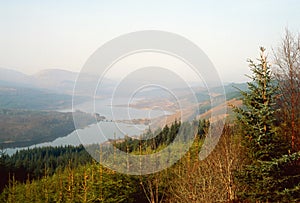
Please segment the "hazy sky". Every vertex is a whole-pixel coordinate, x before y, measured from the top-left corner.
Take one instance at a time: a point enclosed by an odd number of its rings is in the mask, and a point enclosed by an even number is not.
[[[194,42],[205,52],[215,65],[224,82],[234,81],[238,82],[245,80],[244,74],[248,73],[247,58],[256,58],[258,54],[258,47],[263,45],[271,52],[271,47],[276,47],[280,40],[287,25],[294,33],[300,30],[300,1],[296,0],[216,1],[205,1],[193,0],[187,1],[163,0],[155,1],[134,0],[80,1],[34,1],[30,0],[22,1],[4,1],[0,2],[0,67],[19,70],[25,73],[31,74],[43,69],[56,68],[79,71],[89,56],[100,46],[107,41],[126,33],[141,30],[152,29],[173,32],[183,36]]]

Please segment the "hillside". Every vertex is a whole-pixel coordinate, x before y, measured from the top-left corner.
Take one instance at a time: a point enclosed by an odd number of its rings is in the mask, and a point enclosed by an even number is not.
[[[58,93],[65,93],[72,94],[73,87],[78,73],[64,70],[56,69],[50,69],[44,70],[32,75],[29,75],[15,70],[0,68],[0,86],[4,85],[18,87],[24,87],[38,89],[44,89],[54,91]]]
[[[223,119],[229,116],[229,118],[233,115],[232,108],[234,106],[240,107],[242,104],[242,100],[240,100],[236,98],[229,100],[226,103],[218,105],[218,106],[213,107],[205,112],[206,113],[199,114],[197,118],[200,119],[208,119],[211,121],[209,122],[214,122],[218,120]],[[227,110],[226,114],[220,113],[218,112],[223,112],[222,109],[223,109],[226,108]],[[218,116],[212,117],[211,117],[212,112],[213,112]]]
[[[70,108],[72,105],[72,95],[54,93],[54,92],[38,89],[20,87],[3,85],[4,86],[0,86],[0,104],[1,108],[19,109],[42,110],[46,110],[66,108]],[[83,102],[85,98],[81,98]]]
[[[23,147],[32,145],[44,142],[52,141],[59,137],[62,137],[67,135],[75,130],[72,113],[66,113],[56,112],[20,110],[4,109],[0,109],[0,147],[4,148],[13,147]],[[78,118],[82,118],[80,123],[81,127],[86,126],[95,122],[95,117],[89,114],[81,112],[76,112]]]
[[[75,72],[59,69],[49,69],[43,70],[31,75],[25,74],[21,72],[15,70],[0,68],[0,87],[5,86],[23,88],[28,88],[41,90],[45,91],[49,91],[53,93],[73,95],[73,91],[79,72]],[[86,94],[86,88],[89,89],[97,84],[99,78],[97,75],[85,73],[81,73],[81,89],[77,91],[81,96]],[[101,94],[106,93],[104,94],[110,93],[113,89],[114,85],[116,85],[115,81],[107,78],[103,78],[101,88]]]

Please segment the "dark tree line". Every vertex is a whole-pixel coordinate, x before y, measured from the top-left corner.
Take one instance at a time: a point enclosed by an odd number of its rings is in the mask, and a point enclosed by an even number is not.
[[[180,133],[188,134],[192,132],[184,132],[189,131],[195,129],[195,136],[202,138],[204,138],[207,132],[210,125],[209,121],[204,119],[194,120],[192,123],[186,122],[181,123],[180,121],[176,121],[169,126],[167,124],[164,128],[156,130],[153,133],[150,129],[138,139],[131,138],[126,136],[123,142],[115,144],[117,148],[125,152],[130,153],[134,151],[139,151],[141,148],[144,152],[148,147],[153,151],[157,150],[160,146],[167,146],[172,143],[178,134]],[[187,136],[183,136],[183,139],[187,139]]]
[[[67,167],[71,167],[73,168],[90,163],[93,161],[82,145],[77,147],[73,146],[57,147],[44,147],[18,151],[10,157],[4,153],[0,156],[0,190],[1,192],[8,183],[9,177],[14,177],[15,180],[24,183],[29,180],[30,181],[40,179],[46,175],[50,176],[59,170],[63,170]]]

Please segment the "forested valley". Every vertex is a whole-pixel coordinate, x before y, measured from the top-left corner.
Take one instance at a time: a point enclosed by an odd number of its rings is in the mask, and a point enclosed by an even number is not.
[[[241,92],[242,106],[231,106],[234,115],[225,119],[225,124],[220,122],[220,127],[224,125],[218,144],[205,160],[199,160],[199,153],[204,142],[209,133],[211,121],[206,119],[196,119],[192,122],[182,122],[178,121],[155,132],[150,130],[143,135],[146,139],[135,139],[126,136],[122,142],[115,142],[111,140],[115,147],[129,154],[151,154],[161,150],[173,142],[180,128],[195,129],[195,136],[192,146],[184,156],[171,167],[156,173],[147,175],[129,175],[118,173],[99,164],[86,152],[83,146],[50,147],[22,150],[11,156],[6,155],[4,148],[1,152],[0,159],[1,181],[0,202],[136,202],[140,203],[145,202],[153,203],[168,202],[300,202],[300,35],[294,35],[287,30],[280,46],[273,52],[274,58],[268,58],[265,48],[260,47],[258,60],[249,60],[249,67],[251,71],[250,80],[247,84],[247,90]]]

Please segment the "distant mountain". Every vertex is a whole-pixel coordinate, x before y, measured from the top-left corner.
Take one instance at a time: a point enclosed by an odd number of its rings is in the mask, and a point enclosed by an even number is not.
[[[49,69],[43,70],[35,74],[31,75],[27,75],[18,71],[8,69],[0,68],[0,86],[21,87],[34,88],[38,89],[49,90],[54,93],[67,94],[72,95],[75,84],[79,73],[65,70],[57,69]],[[99,77],[94,74],[80,73],[80,90],[76,92],[82,95],[87,95],[87,92],[92,90],[94,94],[94,89],[98,85]],[[117,82],[107,78],[103,78],[101,85],[98,86],[99,91],[96,92],[102,95],[100,96],[105,96],[109,94],[113,91],[115,86]]]
[[[78,73],[59,69],[51,69],[43,70],[37,73],[32,75],[28,75],[15,70],[6,69],[4,68],[0,68],[0,86],[24,87],[25,87],[50,90],[56,93],[72,94],[74,86]]]
[[[46,110],[66,108],[70,109],[72,105],[72,95],[74,84],[78,73],[56,69],[42,71],[34,75],[27,75],[18,71],[8,69],[0,68],[0,108],[17,109]],[[84,97],[78,97],[76,100],[77,102],[84,101]]]
[[[72,94],[74,86],[78,73],[64,70],[56,69],[46,69],[48,70],[43,70],[31,76],[32,81],[34,85],[40,88],[48,89],[53,90],[57,92],[62,93]]]
[[[179,99],[189,99],[187,100],[192,101],[196,98],[199,103],[205,102],[210,100],[211,99],[218,99],[218,97],[220,97],[224,96],[224,92],[227,101],[235,98],[238,99],[241,97],[240,90],[245,91],[247,90],[247,83],[229,83],[223,86],[214,87],[209,90],[207,88],[198,86],[199,87],[185,88],[180,88],[174,89],[174,93],[179,96]]]
[[[64,108],[71,109],[73,90],[79,73],[60,69],[46,69],[32,75],[28,75],[15,70],[0,68],[0,108],[25,109],[44,110]],[[81,103],[82,101],[86,101],[86,96],[93,96],[95,92],[95,88],[97,87],[96,95],[105,98],[113,92],[116,82],[106,78],[103,79],[101,85],[97,86],[99,79],[97,75],[94,75],[85,73],[80,74],[81,81],[76,85],[81,87],[76,93],[76,98],[75,103]]]
[[[34,88],[18,87],[7,86],[1,85],[0,88],[0,108],[13,109],[19,109],[42,110],[54,110],[64,108],[70,109],[72,106],[72,97],[71,95],[55,93],[48,91]]]
[[[147,74],[138,71],[131,74],[120,82],[105,78],[99,84],[99,78],[96,74],[80,73],[58,69],[50,69],[44,70],[32,75],[27,75],[18,71],[0,68],[0,106],[9,108],[50,109],[71,104],[71,97],[75,85],[77,96],[83,97],[96,95],[100,98],[110,97],[114,91],[115,97],[128,97],[140,87],[146,87],[146,89],[139,89],[137,97],[151,100],[169,98],[174,99],[170,93],[174,94],[180,99],[186,99],[192,101],[196,98],[201,103],[217,97],[223,94],[225,90],[227,100],[240,97],[239,89],[244,90],[248,89],[246,83],[237,84],[233,83],[228,84],[223,87],[217,87],[211,88],[209,93],[205,87],[195,86],[191,89],[185,85],[177,82],[180,81],[176,75],[172,77],[165,73],[160,69],[149,69]],[[152,81],[158,81],[158,84],[163,83],[160,85],[152,86]],[[163,80],[165,75],[169,76],[167,80]],[[157,78],[153,77],[157,74]],[[161,86],[166,88],[168,89],[161,88]],[[97,86],[97,91],[94,90]]]
[[[30,76],[18,71],[10,69],[0,68],[0,85],[5,85],[20,86],[33,87],[34,85]]]
[[[67,71],[69,70],[55,69],[44,69],[46,70],[42,70],[33,75],[33,76],[37,78],[41,78],[53,80],[59,81],[70,80],[74,81],[76,78],[78,74],[77,72]]]
[[[247,83],[231,83],[224,85],[225,94],[226,93],[235,92],[239,92],[239,90],[245,91],[246,89],[247,91]],[[216,87],[211,89],[216,93],[223,93],[223,91],[222,87]]]

